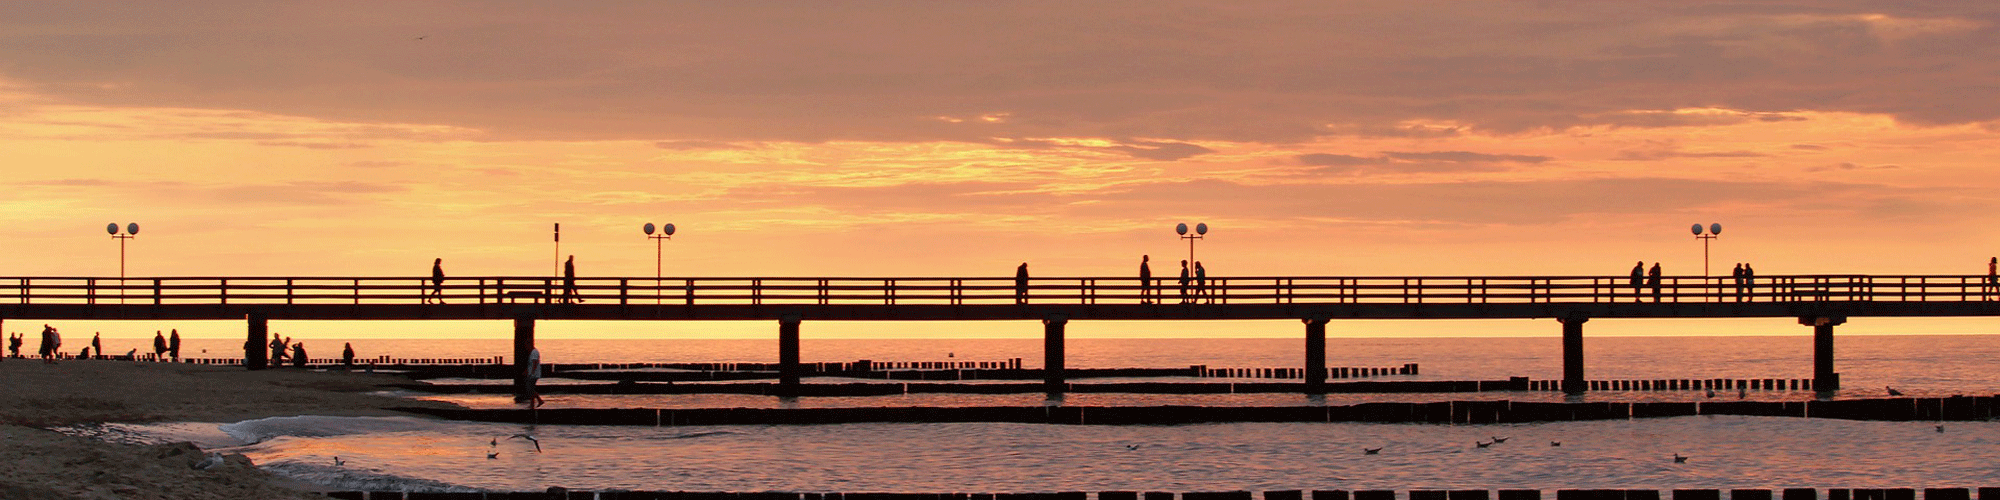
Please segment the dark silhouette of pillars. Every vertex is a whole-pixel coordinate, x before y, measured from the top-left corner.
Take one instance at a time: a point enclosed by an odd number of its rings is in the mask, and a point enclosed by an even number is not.
[[[1051,315],[1043,320],[1045,328],[1045,359],[1044,363],[1045,389],[1050,398],[1058,397],[1065,392],[1066,379],[1065,366],[1064,335],[1067,317],[1063,315]]]
[[[244,364],[248,370],[261,370],[266,368],[268,364],[268,319],[266,314],[258,311],[252,311],[247,314],[248,327],[245,351]]]
[[[529,368],[527,363],[531,352],[535,347],[535,316],[528,314],[521,314],[514,317],[514,382],[517,401],[529,397],[528,381],[526,375]]]
[[[786,395],[798,394],[800,381],[800,330],[801,318],[797,316],[785,316],[779,320],[779,385],[780,393]]]
[[[1799,318],[1800,324],[1814,327],[1814,371],[1813,386],[1815,391],[1826,392],[1839,390],[1839,374],[1834,371],[1834,342],[1833,335],[1834,327],[1844,323],[1847,318],[1836,316],[1809,316]]]
[[[1304,393],[1309,394],[1326,394],[1326,329],[1329,319],[1325,318],[1307,318],[1303,320],[1306,327],[1305,350],[1305,376]]]
[[[1587,391],[1584,367],[1583,336],[1583,324],[1590,320],[1587,315],[1580,313],[1570,313],[1557,318],[1563,327],[1563,346],[1564,374],[1562,389],[1565,393],[1576,394]]]

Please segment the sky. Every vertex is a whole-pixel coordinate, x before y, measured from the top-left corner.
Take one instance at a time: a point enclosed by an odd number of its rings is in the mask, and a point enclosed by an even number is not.
[[[453,275],[539,276],[554,272],[553,222],[583,276],[649,276],[656,256],[640,225],[674,223],[680,231],[664,247],[666,276],[1004,276],[1026,261],[1038,276],[1126,276],[1146,253],[1166,263],[1186,254],[1175,223],[1210,225],[1196,252],[1212,276],[1622,275],[1634,261],[1661,262],[1668,275],[1702,275],[1702,247],[1687,226],[1720,222],[1710,272],[1751,261],[1760,274],[1982,274],[2000,236],[2000,178],[1991,167],[2000,134],[2000,5],[1986,2],[1736,1],[971,2],[188,2],[0,2],[0,234],[7,276],[116,276],[120,250],[103,225],[139,222],[125,261],[130,276],[423,276],[434,257]],[[1554,322],[1336,324],[1333,335],[1558,334]],[[560,335],[774,336],[772,324],[550,325]],[[1038,327],[1011,324],[827,325],[824,334],[1038,336]],[[1299,335],[1297,324],[1102,325],[1103,335]],[[1795,324],[1762,321],[1727,323],[1656,321],[1609,331],[1804,334]],[[1991,320],[1858,320],[1843,332],[1991,333]],[[366,326],[392,336],[507,335],[505,324]],[[128,337],[171,325],[79,322],[77,328]],[[353,333],[355,323],[274,326],[327,335]],[[242,325],[219,321],[192,331],[234,337]]]

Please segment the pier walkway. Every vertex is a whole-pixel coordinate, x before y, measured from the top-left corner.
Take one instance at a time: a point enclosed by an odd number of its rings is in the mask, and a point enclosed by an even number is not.
[[[664,278],[454,277],[434,284],[430,277],[0,277],[0,320],[248,320],[248,342],[259,347],[267,341],[268,320],[508,320],[514,323],[516,364],[528,356],[536,320],[777,320],[782,385],[798,384],[800,323],[807,320],[900,321],[1036,320],[1044,324],[1046,384],[1052,394],[1063,391],[1065,325],[1072,320],[1300,320],[1306,325],[1303,392],[1323,392],[1326,378],[1325,335],[1327,322],[1338,319],[1556,319],[1563,325],[1564,391],[1588,390],[1583,371],[1583,324],[1592,318],[1790,318],[1815,329],[1813,388],[1838,390],[1838,375],[1833,369],[1833,329],[1851,317],[2000,316],[2000,294],[1986,275],[1773,275],[1742,281],[1733,277],[1670,276],[1634,286],[1630,276],[1213,277],[1185,285],[1170,277],[1145,283],[1133,277],[1042,277],[1019,282],[1009,277],[728,277]],[[266,365],[262,348],[249,348],[243,362],[252,369]]]

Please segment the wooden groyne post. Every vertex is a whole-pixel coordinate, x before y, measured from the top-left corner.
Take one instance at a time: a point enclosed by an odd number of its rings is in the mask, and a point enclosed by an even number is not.
[[[800,334],[801,318],[797,315],[789,315],[779,319],[779,390],[782,395],[793,395],[798,393],[800,381]]]
[[[1067,315],[1051,314],[1043,320],[1045,335],[1045,361],[1044,365],[1045,391],[1052,400],[1064,393],[1066,383],[1064,341],[1065,327],[1068,320]]]
[[[1326,330],[1329,319],[1324,317],[1303,318],[1306,329],[1305,348],[1305,372],[1304,393],[1309,394],[1326,394]]]
[[[526,313],[520,313],[513,318],[514,326],[514,354],[515,358],[513,379],[517,401],[527,398],[529,393],[527,374],[530,352],[535,348],[534,335],[536,317],[532,314]]]
[[[1587,314],[1572,312],[1557,318],[1562,325],[1564,373],[1562,388],[1565,393],[1576,394],[1587,391],[1584,368],[1583,339],[1583,324],[1589,320]]]

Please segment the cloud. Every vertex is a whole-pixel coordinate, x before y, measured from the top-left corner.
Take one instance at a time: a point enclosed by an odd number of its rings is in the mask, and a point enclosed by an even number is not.
[[[1553,159],[1547,156],[1500,154],[1488,154],[1463,151],[1437,151],[1433,152],[1384,152],[1385,156],[1399,160],[1440,161],[1456,163],[1541,163]]]
[[[654,143],[655,147],[672,150],[735,150],[748,149],[745,146],[728,142],[700,140],[681,140],[677,141],[659,141]]]
[[[1382,163],[1388,159],[1381,157],[1362,157],[1340,154],[1313,153],[1297,155],[1295,159],[1303,165],[1322,166],[1337,166],[1341,167],[1350,166],[1375,165]]]
[[[1809,172],[1845,171],[1858,170],[1883,170],[1898,169],[1902,167],[1894,164],[1888,164],[1868,166],[1849,162],[1844,162],[1832,165],[1823,165],[1811,167],[1805,169]]]
[[[1216,152],[1209,148],[1193,144],[1173,142],[1142,141],[1125,145],[1115,146],[1107,149],[1123,152],[1135,158],[1160,161],[1174,161],[1191,157]]]
[[[285,147],[297,147],[311,149],[356,149],[373,147],[371,145],[351,142],[329,142],[307,141],[260,141],[255,144],[264,146]]]
[[[1480,172],[1504,171],[1509,168],[1506,164],[1540,164],[1554,159],[1547,156],[1479,153],[1466,151],[1403,152],[1389,151],[1375,157],[1365,157],[1341,154],[1317,153],[1296,155],[1294,159],[1301,165],[1322,167],[1306,172],[1310,174],[1345,174],[1349,175],[1399,173]]]
[[[344,205],[358,203],[356,195],[373,195],[407,191],[403,187],[385,184],[354,181],[336,181],[332,182],[305,181],[265,184],[254,184],[212,187],[201,190],[216,201],[233,204],[290,206],[311,206]]]

